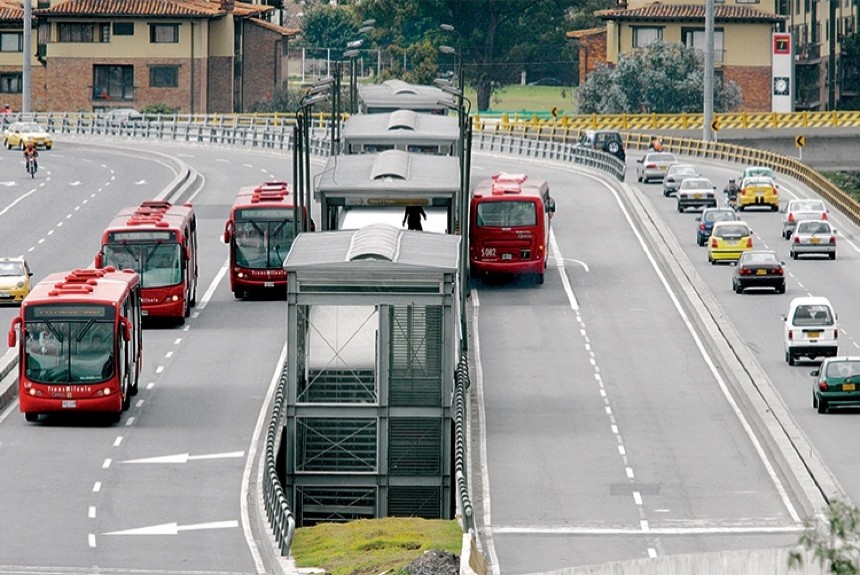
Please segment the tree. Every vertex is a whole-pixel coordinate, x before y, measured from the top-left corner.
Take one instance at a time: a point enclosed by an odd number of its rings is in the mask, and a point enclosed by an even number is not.
[[[657,41],[630,54],[620,55],[616,66],[602,65],[592,72],[578,92],[581,113],[617,114],[622,113],[701,113],[703,109],[704,77],[703,57],[698,50],[675,43]],[[733,81],[714,86],[714,111],[723,112],[736,109],[742,101],[740,89]]]
[[[318,5],[307,9],[303,17],[302,32],[303,40],[298,44],[308,46],[346,50],[347,43],[355,39],[357,27],[354,12],[352,8],[328,5]]]
[[[827,519],[828,523],[823,532],[816,529],[814,525],[808,522],[798,544],[801,548],[811,551],[822,567],[828,569],[829,573],[836,575],[857,575],[860,571],[860,546],[857,541],[860,537],[860,510],[836,498],[830,502]],[[789,568],[803,564],[803,556],[798,549],[789,554]]]

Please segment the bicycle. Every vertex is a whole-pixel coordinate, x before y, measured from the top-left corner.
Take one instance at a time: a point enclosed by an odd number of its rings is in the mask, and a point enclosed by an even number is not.
[[[26,169],[31,176],[33,179],[38,168],[35,157],[31,157],[26,159]]]

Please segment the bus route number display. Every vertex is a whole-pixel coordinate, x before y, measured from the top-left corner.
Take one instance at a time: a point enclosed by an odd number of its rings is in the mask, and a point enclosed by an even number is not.
[[[273,219],[277,220],[292,219],[292,209],[268,208],[258,208],[256,209],[242,209],[236,210],[236,220]]]
[[[140,241],[170,241],[176,239],[173,231],[160,231],[138,230],[136,231],[110,232],[108,239],[109,243],[116,243]]]
[[[26,318],[29,320],[52,319],[56,320],[65,319],[109,319],[113,317],[113,309],[109,306],[85,304],[87,305],[64,304],[62,305],[37,305],[26,307]]]

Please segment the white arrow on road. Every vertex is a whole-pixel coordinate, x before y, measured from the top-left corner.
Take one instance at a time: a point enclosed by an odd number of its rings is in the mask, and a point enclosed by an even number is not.
[[[179,525],[175,522],[151,526],[105,533],[105,535],[176,535],[180,532],[187,531],[232,528],[238,527],[238,521],[234,520],[222,521],[196,524],[190,525]]]
[[[162,456],[124,461],[123,463],[186,463],[192,460],[205,460],[231,458],[240,458],[244,456],[244,451],[231,452],[211,454],[201,455],[191,455],[188,453]]]
[[[81,185],[81,183],[80,181],[76,181],[68,184],[70,186],[77,186]]]
[[[136,185],[142,185],[147,184],[147,181],[145,180],[140,180],[136,182],[133,183]]]
[[[18,182],[12,181],[2,181],[4,182],[0,182],[0,186],[1,185],[8,187],[13,187],[19,184],[16,183]]]

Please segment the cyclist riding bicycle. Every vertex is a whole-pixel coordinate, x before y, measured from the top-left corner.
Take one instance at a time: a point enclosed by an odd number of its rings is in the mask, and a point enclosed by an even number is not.
[[[25,147],[23,153],[25,161],[25,169],[29,170],[29,162],[32,158],[34,165],[34,173],[38,168],[38,153],[35,146],[33,142],[28,142]]]

